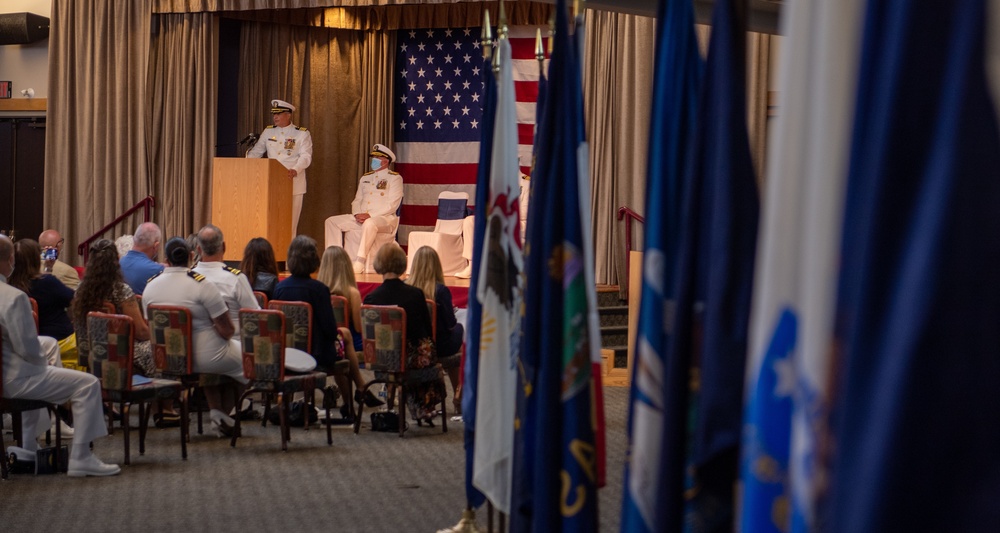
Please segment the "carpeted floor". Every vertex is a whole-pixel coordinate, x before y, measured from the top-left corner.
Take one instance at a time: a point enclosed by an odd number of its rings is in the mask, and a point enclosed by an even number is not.
[[[5,532],[169,532],[236,531],[434,532],[457,523],[464,505],[464,458],[461,422],[448,422],[449,433],[412,424],[402,440],[396,434],[371,432],[367,420],[358,436],[345,427],[334,428],[333,445],[327,447],[323,428],[293,428],[288,453],[281,452],[277,427],[249,423],[244,426],[244,436],[233,450],[227,440],[193,433],[187,461],[181,459],[178,429],[150,430],[145,456],[138,455],[137,431],[132,432],[132,464],[116,477],[77,479],[60,474],[47,476],[15,475],[0,485],[0,528]],[[604,391],[607,419],[607,486],[600,490],[600,531],[617,531],[620,514],[628,388],[608,388]],[[122,433],[117,428],[114,435],[95,442],[95,451],[105,462],[123,462]],[[486,530],[486,508],[477,511],[480,526]]]

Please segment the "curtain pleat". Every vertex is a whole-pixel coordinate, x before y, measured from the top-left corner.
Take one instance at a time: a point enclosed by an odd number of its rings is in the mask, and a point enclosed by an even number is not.
[[[66,240],[63,260],[73,264],[83,264],[76,254],[76,245],[153,191],[147,151],[146,74],[148,70],[150,43],[151,0],[79,0],[70,2],[53,2],[50,20],[49,61],[50,94],[48,100],[45,169],[44,218],[46,226],[59,229]],[[111,238],[132,230],[120,230],[106,236]],[[129,221],[133,230],[139,218]]]
[[[590,151],[592,228],[595,244],[595,276],[597,283],[617,284],[628,277],[625,268],[626,247],[624,222],[615,220],[618,207],[626,206],[641,213],[644,207],[645,182],[649,124],[648,110],[651,105],[655,23],[654,18],[600,11],[586,10],[585,60],[583,77],[585,114]],[[637,222],[633,228],[633,248],[642,249],[642,227]]]
[[[155,16],[152,50],[149,68],[148,147],[154,195],[158,201],[154,219],[164,231],[164,241],[172,235],[186,236],[209,222],[211,214],[211,184],[212,162],[215,152],[218,81],[218,18],[210,13]]]

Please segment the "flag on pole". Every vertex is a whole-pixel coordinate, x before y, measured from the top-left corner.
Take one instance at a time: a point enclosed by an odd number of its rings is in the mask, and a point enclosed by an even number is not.
[[[482,308],[477,394],[476,435],[473,468],[473,483],[501,512],[510,513],[510,482],[513,448],[513,428],[516,378],[515,363],[519,344],[523,262],[520,241],[518,142],[510,43],[506,36],[506,28],[501,27],[496,53],[498,58],[497,102],[491,159],[490,189],[485,232],[476,289],[476,295]]]
[[[466,353],[462,389],[462,408],[464,432],[464,443],[466,455],[466,487],[467,503],[474,508],[482,504],[486,497],[473,485],[473,473],[478,380],[479,372],[480,328],[470,325],[481,323],[482,311],[478,298],[474,295],[468,299],[467,322],[471,327],[466,328]],[[483,105],[481,136],[479,147],[478,170],[474,201],[474,221],[472,265],[480,264],[483,252],[483,239],[485,234],[487,208],[490,196],[489,186],[497,99],[496,82],[491,68],[482,69]],[[470,287],[477,287],[480,273],[478,268],[471,268]]]
[[[556,25],[544,114],[540,120],[539,147],[529,206],[528,260],[526,266],[524,332],[518,364],[519,409],[515,425],[515,474],[511,516],[511,531],[565,531],[584,532],[597,530],[596,414],[592,374],[589,292],[595,289],[586,278],[584,239],[590,238],[583,207],[590,203],[581,198],[580,175],[587,167],[579,163],[587,148],[582,139],[580,64],[574,53],[564,0],[556,2]]]
[[[702,65],[694,30],[694,10],[690,0],[674,1],[661,0],[658,15],[654,83],[646,192],[646,217],[643,274],[638,334],[633,370],[628,427],[629,446],[625,468],[621,529],[628,532],[651,532],[664,530],[667,523],[666,507],[663,503],[668,459],[663,457],[665,396],[664,372],[667,343],[667,332],[664,325],[669,319],[674,302],[675,266],[679,246],[684,172],[689,160],[689,145],[694,131]]]
[[[676,314],[669,328],[668,353],[664,374],[666,394],[664,421],[666,474],[662,499],[667,519],[665,531],[680,531],[688,521],[710,530],[732,527],[735,485],[738,466],[748,328],[759,205],[746,132],[745,93],[745,10],[736,9],[737,0],[720,0],[715,3],[710,42],[690,167],[686,179],[680,250],[677,269]]]
[[[437,215],[437,197],[441,191],[468,192],[474,199],[485,92],[482,78],[489,65],[484,65],[479,37],[482,28],[427,28],[398,31],[393,122],[397,170],[404,178],[404,196],[399,229],[399,241],[405,245],[409,231],[432,231]],[[534,37],[538,26],[525,25],[510,27],[518,133],[518,149],[523,172],[529,172],[538,77],[538,71],[534,53]]]
[[[743,491],[740,529],[745,533],[817,530],[815,507],[822,476],[818,462],[823,430],[829,411],[828,386],[842,217],[861,36],[863,0],[845,0],[835,3],[794,0],[785,5],[781,21],[785,44],[781,47],[778,112],[769,145],[767,188],[757,260],[747,371],[747,403],[744,427],[741,473]]]
[[[986,72],[986,52],[991,14],[986,0],[927,2],[911,0],[869,0],[865,17],[853,139],[845,201],[835,336],[840,351],[835,367],[830,478],[821,513],[824,529],[835,531],[1000,531],[1000,392],[1000,327],[1000,216],[1000,130]]]

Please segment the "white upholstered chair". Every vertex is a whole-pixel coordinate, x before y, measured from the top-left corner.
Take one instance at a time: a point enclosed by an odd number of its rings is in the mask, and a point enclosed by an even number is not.
[[[468,265],[468,261],[463,256],[463,222],[466,216],[469,198],[468,193],[444,191],[438,195],[438,215],[434,230],[429,232],[418,231],[409,233],[408,240],[408,259],[407,272],[410,271],[415,253],[422,246],[428,246],[434,249],[439,256],[444,274],[449,276],[463,269]]]

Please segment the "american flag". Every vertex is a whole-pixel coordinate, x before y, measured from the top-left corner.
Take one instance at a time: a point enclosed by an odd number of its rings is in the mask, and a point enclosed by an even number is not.
[[[397,43],[394,121],[396,162],[395,170],[401,174],[404,182],[404,196],[398,237],[401,244],[406,244],[409,231],[431,231],[437,218],[437,196],[442,191],[469,192],[470,199],[474,199],[482,116],[482,71],[484,64],[480,42],[481,28],[400,30]],[[513,26],[508,30],[512,49],[517,111],[520,165],[523,173],[530,171],[536,101],[538,92],[539,65],[534,52],[537,26]],[[548,29],[542,28],[543,35],[547,35]]]

